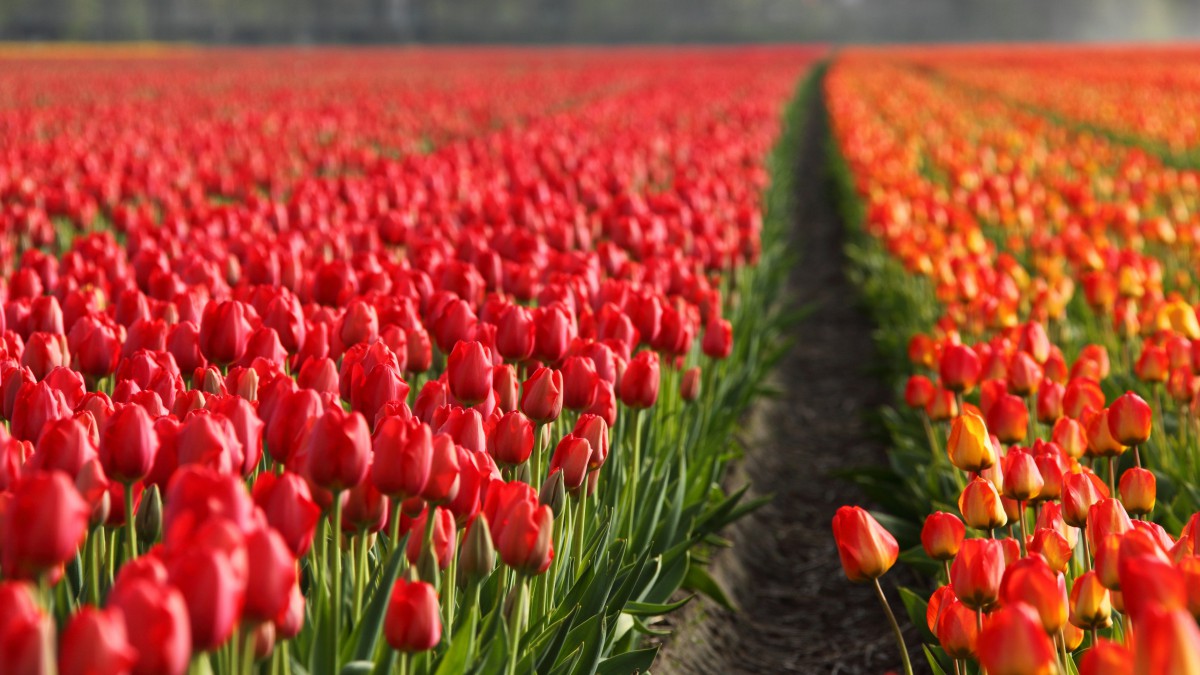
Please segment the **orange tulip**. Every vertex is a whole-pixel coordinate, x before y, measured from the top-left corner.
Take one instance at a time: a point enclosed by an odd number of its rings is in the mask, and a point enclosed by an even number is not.
[[[1107,422],[1111,436],[1119,443],[1126,446],[1134,446],[1143,444],[1150,438],[1152,422],[1152,410],[1148,403],[1132,391],[1128,391],[1113,402],[1109,409],[1107,417]]]
[[[1036,612],[1026,604],[1020,603],[1006,606],[994,613],[986,624],[978,639],[977,654],[980,665],[991,675],[1050,675],[1056,672],[1056,657],[1054,645],[1043,629]]]
[[[945,652],[953,659],[964,659],[974,656],[979,633],[976,612],[951,596],[942,608],[934,633]]]
[[[1004,495],[1009,498],[1020,501],[1028,501],[1040,496],[1044,482],[1042,475],[1035,460],[1029,452],[1022,448],[1014,448],[1004,459]]]
[[[1056,531],[1048,528],[1037,529],[1028,546],[1029,552],[1037,554],[1044,558],[1051,569],[1061,572],[1065,571],[1073,555],[1073,550],[1063,535]]]
[[[1130,514],[1138,515],[1151,513],[1154,509],[1156,498],[1156,479],[1154,474],[1148,470],[1138,467],[1134,467],[1124,472],[1121,476],[1118,487],[1122,503]]]
[[[1087,449],[1087,438],[1086,431],[1081,423],[1075,419],[1068,417],[1060,417],[1053,427],[1051,435],[1052,440],[1067,456],[1077,459],[1083,456]]]
[[[1155,555],[1139,554],[1121,555],[1118,565],[1121,588],[1126,610],[1137,624],[1147,614],[1154,610],[1164,610],[1187,609],[1187,591],[1183,574],[1169,562]]]
[[[897,541],[868,512],[858,506],[843,506],[837,511],[833,520],[833,531],[844,572],[850,581],[858,583],[876,579],[886,573],[895,563],[899,551]]]
[[[921,534],[922,545],[927,555],[934,560],[950,560],[958,553],[965,535],[965,528],[961,520],[953,514],[946,512],[935,512],[925,519]]]
[[[1028,429],[1028,410],[1024,400],[1013,394],[1004,394],[998,398],[991,407],[987,414],[987,426],[997,437],[1001,442],[1006,444],[1019,443],[1025,439]]]
[[[1098,457],[1114,457],[1123,453],[1127,448],[1123,445],[1112,435],[1108,421],[1109,413],[1108,409],[1102,409],[1087,416],[1085,425],[1087,433],[1089,454]]]
[[[1108,489],[1098,477],[1088,469],[1084,468],[1079,471],[1065,474],[1063,481],[1062,514],[1066,523],[1075,527],[1083,527],[1086,523],[1091,506],[1101,500],[1108,497]]]
[[[964,472],[979,472],[990,467],[996,463],[997,455],[991,442],[985,422],[978,414],[966,412],[953,420],[947,448],[948,455],[952,464]]]
[[[1108,627],[1112,623],[1111,619],[1112,607],[1110,591],[1102,585],[1095,571],[1088,571],[1076,578],[1070,595],[1069,608],[1069,619],[1072,624],[1082,629],[1091,630]]]
[[[1200,630],[1192,616],[1182,609],[1165,609],[1151,608],[1137,619],[1137,643],[1135,649],[1135,660],[1134,675],[1200,675]]]
[[[993,484],[984,478],[976,476],[967,485],[960,496],[958,506],[966,524],[976,529],[989,530],[1003,526],[1009,522],[1000,496]]]
[[[1065,576],[1051,569],[1044,559],[1035,555],[1017,561],[1006,567],[1000,590],[1001,601],[1006,605],[1024,603],[1035,609],[1046,632],[1055,635],[1067,622],[1068,605]]]
[[[1005,559],[1003,546],[999,541],[988,539],[967,539],[963,544],[951,567],[951,585],[960,601],[972,609],[984,609],[995,603],[999,596],[999,591],[1005,567]]]

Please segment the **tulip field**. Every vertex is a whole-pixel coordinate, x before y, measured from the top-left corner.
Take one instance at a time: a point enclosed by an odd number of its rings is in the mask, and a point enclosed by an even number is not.
[[[1200,675],[1200,50],[1191,47],[621,48],[218,49],[148,46],[0,49],[0,675],[597,674],[668,672],[691,622],[740,621],[738,597],[795,598],[795,609],[751,621],[780,672],[802,672],[791,652],[819,639],[831,662],[884,643],[894,671],[963,675]],[[881,367],[864,374],[890,401],[861,395],[806,408],[785,366],[810,334],[795,280],[806,254],[804,198],[826,205],[849,280],[873,327],[874,355]],[[800,419],[816,410],[879,419],[878,462],[817,475],[815,454],[852,457],[850,431],[833,442],[774,430],[746,432],[769,396]],[[736,530],[778,505],[818,500],[822,534],[799,543],[828,563],[830,586],[796,589],[789,579],[825,566],[797,558],[787,531]],[[787,622],[821,623],[809,603],[878,602],[878,621],[859,630],[806,625],[802,645],[786,643]],[[779,575],[724,574],[727,558],[749,537]],[[690,662],[693,670],[743,673],[734,639]],[[773,481],[730,470],[775,452]],[[831,488],[789,492],[797,482],[838,481],[858,502]],[[702,666],[717,651],[730,651],[729,664]],[[774,586],[756,597],[737,592],[755,583]]]
[[[852,581],[872,584],[887,606],[880,580],[898,560],[921,572],[920,582],[899,592],[914,631],[906,636],[888,608],[907,672],[925,667],[936,673],[1139,675],[1200,672],[1200,452],[1197,245],[1200,241],[1200,163],[1195,155],[1200,94],[1192,48],[1025,48],[847,50],[829,69],[823,85],[834,139],[840,202],[852,233],[852,270],[881,330],[876,341],[895,385],[896,407],[884,416],[891,443],[888,466],[865,468],[854,475],[875,511],[847,505],[836,514],[833,529],[844,572]]]
[[[649,670],[665,630],[660,619],[697,595],[725,599],[705,565],[723,527],[762,503],[722,478],[738,451],[732,435],[779,351],[783,202],[790,185],[786,140],[796,121],[791,102],[817,48],[653,50],[232,50],[63,48],[0,51],[0,413],[0,672],[7,674],[633,673]]]

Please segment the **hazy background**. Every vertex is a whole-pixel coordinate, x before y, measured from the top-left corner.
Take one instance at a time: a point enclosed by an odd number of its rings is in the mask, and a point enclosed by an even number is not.
[[[833,41],[845,42],[1080,40],[1091,41],[1177,40],[1200,36],[1200,0],[0,0],[0,40],[180,40],[217,43],[395,43],[519,42],[528,43]]]

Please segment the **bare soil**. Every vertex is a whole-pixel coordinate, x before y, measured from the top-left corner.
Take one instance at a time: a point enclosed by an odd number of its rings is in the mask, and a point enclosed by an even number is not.
[[[671,620],[677,631],[664,647],[653,671],[672,673],[792,673],[881,674],[901,667],[894,639],[870,586],[851,585],[842,573],[831,533],[831,520],[839,505],[864,503],[856,487],[830,475],[839,470],[885,462],[885,447],[867,417],[888,399],[887,388],[870,370],[875,358],[871,320],[859,309],[856,290],[845,276],[844,229],[835,206],[827,159],[828,127],[821,95],[812,97],[798,162],[800,193],[796,198],[792,244],[799,257],[790,279],[790,296],[797,307],[808,307],[812,312],[797,326],[794,345],[774,375],[774,383],[783,395],[757,404],[746,430],[747,456],[729,480],[732,486],[752,482],[752,494],[775,494],[773,502],[731,527],[725,534],[735,545],[717,554],[712,567],[741,611],[729,612],[708,601],[695,601]],[[913,627],[906,635],[915,666],[924,666]],[[902,627],[908,624],[898,597],[888,589]]]

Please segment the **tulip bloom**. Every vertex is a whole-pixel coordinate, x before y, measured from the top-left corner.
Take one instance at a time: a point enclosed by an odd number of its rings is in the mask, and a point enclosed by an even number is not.
[[[960,519],[953,514],[945,512],[935,512],[925,519],[921,534],[922,546],[931,559],[943,561],[952,559],[958,552],[963,542],[965,534],[965,527]]]
[[[1129,513],[1135,515],[1150,514],[1154,509],[1156,498],[1156,479],[1154,473],[1139,467],[1135,467],[1125,471],[1121,476],[1119,483],[1119,490],[1121,501]]]
[[[1000,496],[995,487],[990,481],[980,476],[976,476],[966,486],[960,496],[958,506],[964,520],[967,525],[976,529],[988,531],[1004,526],[1008,522],[1008,518]]]
[[[371,441],[366,422],[362,415],[356,412],[345,413],[340,407],[329,407],[324,414],[314,420],[302,452],[306,460],[304,465],[307,476],[319,487],[336,492],[356,486],[366,477],[369,468]]]
[[[1086,524],[1089,512],[1093,505],[1103,499],[1108,497],[1108,490],[1095,474],[1086,469],[1079,472],[1067,472],[1063,478],[1062,515],[1065,522],[1074,527],[1082,527]]]
[[[894,564],[898,556],[898,544],[892,535],[885,529],[865,510],[856,506],[841,506],[833,518],[833,531],[843,569],[848,579],[853,582],[858,583],[876,579],[886,573]]]
[[[985,609],[999,600],[1000,587],[1005,568],[1005,562],[1003,546],[998,540],[984,539],[967,539],[963,544],[951,567],[951,585],[960,601],[969,607],[976,610]]]
[[[371,480],[380,492],[395,500],[401,500],[421,494],[430,476],[433,457],[433,441],[429,426],[417,420],[404,420],[398,417],[387,417],[377,424],[372,439],[373,454],[370,471]]]
[[[447,379],[452,395],[466,406],[471,406],[482,402],[492,390],[492,362],[481,343],[474,341],[456,343],[447,361]]]
[[[941,611],[933,632],[947,655],[954,659],[964,659],[975,656],[979,632],[976,612],[956,599],[951,594]]]
[[[95,673],[115,673],[130,672],[136,661],[137,653],[129,643],[123,614],[115,609],[100,610],[93,607],[84,607],[72,616],[63,633],[59,653],[59,672],[63,675],[89,675]]]
[[[976,352],[970,347],[960,344],[950,344],[943,349],[939,365],[939,373],[943,387],[953,392],[959,393],[968,392],[976,385],[982,370],[981,360]]]
[[[1043,629],[1036,612],[1026,604],[1007,605],[991,615],[978,639],[977,655],[980,664],[990,675],[1050,675],[1057,672],[1055,647]]]
[[[992,466],[997,460],[995,449],[990,440],[987,428],[982,417],[972,412],[966,412],[954,419],[947,446],[947,452],[951,463],[962,471],[971,472],[979,472]]]
[[[552,457],[548,472],[563,471],[564,488],[573,495],[578,493],[586,478],[592,453],[590,443],[584,438],[571,433],[563,437],[557,445]]]
[[[1068,623],[1068,599],[1065,578],[1062,574],[1051,569],[1045,561],[1038,556],[1030,556],[1019,560],[1006,567],[1001,586],[1001,602],[1006,605],[1025,603],[1036,611],[1046,632],[1054,635]]]
[[[1160,608],[1151,607],[1141,617],[1136,619],[1137,639],[1135,650],[1134,675],[1156,675],[1160,673],[1170,673],[1174,675],[1195,675],[1200,673],[1200,630],[1192,616],[1182,609]]]
[[[1122,644],[1102,639],[1096,642],[1091,648],[1085,651],[1079,665],[1079,675],[1133,675],[1134,669],[1134,654]]]
[[[133,675],[182,675],[187,669],[191,654],[191,632],[186,602],[178,589],[166,582],[164,570],[162,581],[146,578],[138,578],[125,581],[119,578],[110,595],[109,606],[115,608],[124,618],[128,640],[135,651],[137,660],[132,671]]]
[[[287,472],[278,475],[271,472],[264,472],[259,474],[253,488],[253,500],[265,515],[269,525],[281,535],[294,556],[303,557],[311,547],[321,510],[312,498],[308,485],[298,474]]]
[[[433,525],[431,534],[433,559],[442,571],[448,568],[454,555],[456,539],[456,531],[453,514],[447,509],[431,506],[424,511],[419,518],[413,521],[406,549],[406,555],[411,565],[418,565],[426,548],[426,534],[429,523],[430,511],[432,510]]]
[[[659,392],[660,378],[659,359],[657,353],[650,351],[643,351],[636,354],[626,367],[625,371],[620,380],[617,392],[620,401],[630,408],[637,409],[643,409],[651,407],[655,404]]]
[[[904,395],[905,404],[914,409],[924,409],[932,400],[935,394],[935,386],[928,377],[921,375],[913,375],[907,380]]]
[[[9,501],[0,513],[0,533],[3,537],[0,563],[6,578],[12,579],[33,580],[73,558],[86,535],[91,508],[79,493],[70,478],[64,473],[53,471],[34,473],[19,480],[12,489]]]
[[[245,352],[253,329],[247,315],[246,307],[239,301],[231,300],[223,302],[211,302],[205,307],[199,328],[199,345],[201,353],[208,360],[221,365],[227,365],[239,360]]]
[[[1135,393],[1128,391],[1110,405],[1107,421],[1110,433],[1121,445],[1130,446],[1135,446],[1143,444],[1149,439],[1151,431],[1152,412],[1148,403]]]
[[[528,575],[540,574],[548,569],[554,554],[552,542],[553,526],[553,514],[549,506],[539,505],[537,497],[530,485],[517,481],[506,483],[495,482],[489,489],[483,511],[491,528],[492,540],[502,561],[519,572]]]
[[[422,581],[410,582],[399,578],[393,587],[384,622],[384,634],[389,646],[398,651],[406,653],[415,653],[427,651],[435,647],[440,642],[442,626],[436,593],[432,585]]]
[[[563,381],[561,372],[544,367],[535,370],[533,375],[522,384],[521,411],[537,424],[546,424],[557,419],[563,406]]]
[[[704,335],[702,339],[702,349],[705,355],[715,359],[725,359],[731,354],[733,345],[733,332],[731,322],[718,317],[713,317],[706,326]]]
[[[987,414],[987,428],[993,432],[1001,442],[1006,444],[1019,443],[1025,439],[1028,428],[1028,411],[1025,403],[1020,397],[1010,394],[1004,394],[991,407]]]

